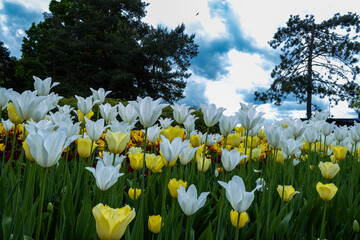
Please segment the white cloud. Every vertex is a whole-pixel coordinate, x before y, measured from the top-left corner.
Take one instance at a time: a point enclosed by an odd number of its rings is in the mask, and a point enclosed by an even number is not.
[[[10,2],[17,3],[22,5],[29,9],[30,9],[41,12],[48,12],[49,10],[49,6],[50,0],[6,0],[4,1]]]
[[[155,1],[151,1],[149,6],[146,8],[147,14],[143,20],[148,23],[154,25],[163,25],[170,28],[174,28],[183,22],[186,26],[188,34],[196,31],[197,36],[205,36],[209,38],[215,38],[221,36],[222,34],[226,34],[225,26],[221,18],[210,16],[210,10],[208,6],[208,2],[205,0],[159,0]]]

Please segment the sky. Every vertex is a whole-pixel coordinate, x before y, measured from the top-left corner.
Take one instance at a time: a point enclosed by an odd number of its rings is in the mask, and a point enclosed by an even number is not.
[[[295,99],[290,97],[280,106],[275,106],[270,103],[265,104],[254,101],[254,92],[268,89],[273,80],[270,76],[271,71],[280,61],[280,51],[272,49],[268,44],[279,27],[284,27],[290,15],[299,15],[302,19],[307,14],[314,14],[317,23],[330,18],[336,13],[345,14],[349,12],[360,13],[360,5],[357,0],[304,0],[300,1],[288,0],[259,0],[255,1],[235,0],[147,0],[147,16],[142,20],[156,27],[160,25],[172,29],[182,23],[186,25],[186,33],[195,35],[195,41],[199,46],[199,55],[192,60],[189,71],[192,75],[187,81],[187,86],[185,90],[185,98],[179,102],[192,106],[213,103],[218,107],[226,107],[225,115],[233,115],[240,107],[240,102],[258,104],[258,110],[265,112],[265,119],[279,119],[289,117],[306,117],[306,104],[297,104]],[[37,23],[43,19],[43,12],[48,12],[48,5],[51,0],[0,0],[0,38],[10,50],[12,56],[20,57],[22,40],[25,35],[25,30],[29,28],[33,22]],[[314,97],[314,100],[321,109],[329,111],[335,118],[358,117],[354,110],[348,108],[346,102],[342,102],[338,105],[330,104],[327,100]]]

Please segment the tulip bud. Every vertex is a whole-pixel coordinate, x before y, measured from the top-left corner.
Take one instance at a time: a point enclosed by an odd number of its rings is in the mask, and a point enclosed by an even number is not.
[[[25,119],[21,119],[17,113],[15,108],[13,104],[11,103],[13,102],[10,102],[7,107],[8,115],[8,116],[10,120],[13,124],[19,124],[23,122],[24,120]]]
[[[290,185],[285,186],[281,185],[278,185],[277,190],[280,197],[285,202],[291,201],[294,195],[301,192],[298,191],[295,191],[294,187]]]
[[[137,189],[131,188],[128,190],[128,193],[129,197],[133,200],[137,200],[141,193],[141,189],[139,189],[135,188]]]
[[[92,140],[90,138],[86,137],[87,138],[82,138],[78,139],[77,144],[78,152],[79,156],[85,158],[90,157],[91,149],[91,144],[92,146],[92,150],[93,152],[96,146],[97,148],[97,144],[95,143],[92,144]]]
[[[157,215],[153,216],[149,216],[148,225],[149,230],[155,234],[159,233],[161,229],[161,225],[162,219],[160,215]]]
[[[353,231],[357,233],[360,231],[360,229],[359,224],[357,220],[354,220],[353,225]]]
[[[47,206],[47,211],[50,213],[54,212],[53,211],[53,206],[51,202],[49,202]]]
[[[198,135],[192,135],[190,138],[190,140],[191,146],[195,148],[195,147],[199,147],[201,144],[201,137]]]
[[[239,213],[236,211],[232,210],[230,213],[230,216],[231,222],[234,227],[238,226],[239,229],[243,228],[248,221],[249,219],[248,214],[245,212],[241,213],[240,216],[240,220],[238,220],[239,216]]]
[[[135,153],[137,154],[133,154],[129,155],[130,161],[130,165],[134,170],[138,170],[143,168],[143,155],[145,154],[141,153]]]

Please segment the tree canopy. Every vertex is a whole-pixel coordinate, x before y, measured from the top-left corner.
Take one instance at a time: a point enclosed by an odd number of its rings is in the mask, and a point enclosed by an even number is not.
[[[312,101],[312,95],[318,95],[322,98],[327,97],[336,103],[341,100],[352,100],[359,87],[355,80],[357,75],[360,71],[358,64],[358,55],[360,51],[360,43],[357,41],[359,37],[360,23],[359,16],[353,13],[349,13],[345,15],[336,14],[330,19],[317,24],[313,15],[307,15],[304,20],[297,16],[290,16],[286,27],[279,28],[268,45],[275,49],[281,47],[280,64],[273,69],[271,76],[274,80],[269,89],[263,92],[255,92],[255,99],[265,102],[269,101],[279,105],[284,101],[289,94],[295,96],[299,103],[307,102],[307,118],[311,117],[312,107],[317,107]]]
[[[44,20],[38,24],[33,24],[26,32],[27,36],[23,39],[21,63],[16,72],[25,79],[35,75],[42,77],[52,76],[53,80],[62,83],[57,88],[57,92],[65,96],[76,94],[89,95],[89,87],[98,88],[102,87],[108,90],[112,90],[112,96],[129,100],[134,99],[138,96],[150,96],[156,98],[160,97],[169,102],[177,101],[183,97],[183,91],[186,85],[185,81],[190,75],[187,71],[190,65],[190,60],[198,54],[198,47],[194,42],[194,35],[185,35],[185,25],[180,25],[174,29],[169,29],[159,26],[155,28],[141,21],[145,14],[145,7],[148,5],[139,0],[64,0],[59,1],[51,0],[49,8],[51,13],[46,15]]]

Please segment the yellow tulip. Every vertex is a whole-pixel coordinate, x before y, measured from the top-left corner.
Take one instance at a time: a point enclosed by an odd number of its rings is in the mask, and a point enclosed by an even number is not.
[[[129,197],[133,200],[137,200],[141,193],[141,189],[137,189],[137,187],[135,192],[135,189],[134,188],[130,188],[128,191],[128,193]],[[134,193],[136,192],[136,194]]]
[[[211,159],[206,157],[205,158],[204,160],[203,155],[204,154],[200,154],[198,158],[196,159],[197,163],[198,170],[199,172],[203,172],[205,173],[209,168],[211,164]]]
[[[127,145],[130,139],[130,134],[125,134],[120,131],[118,132],[111,132],[109,129],[106,133],[105,138],[106,141],[110,152],[115,154],[119,154],[123,152]]]
[[[195,148],[195,147],[199,147],[201,144],[201,137],[198,135],[192,135],[190,138],[190,140],[191,146]]]
[[[300,158],[302,161],[307,161],[308,160],[308,156],[306,153],[305,155],[301,155]]]
[[[3,152],[5,148],[5,146],[2,142],[0,145],[0,152]]]
[[[247,145],[248,149],[249,147],[253,149],[257,147],[260,140],[257,136],[253,137],[250,137],[250,135],[247,139]]]
[[[132,155],[138,153],[142,153],[142,149],[139,147],[134,147],[130,148],[127,152],[127,153],[129,156],[129,158],[131,154]]]
[[[319,142],[316,142],[315,145],[316,150],[316,151],[320,152],[324,152],[326,147],[324,143],[320,142],[322,143]],[[315,150],[314,148],[313,150],[314,146],[313,144],[312,147],[313,152]]]
[[[341,161],[345,159],[347,151],[348,151],[348,148],[347,147],[337,146],[335,147],[332,148],[332,149],[334,156],[337,161]]]
[[[319,181],[316,185],[316,189],[320,196],[324,201],[330,201],[335,195],[338,189],[333,183],[329,184],[323,184],[320,182]]]
[[[78,152],[79,156],[85,158],[90,157],[91,149],[92,140],[88,137],[84,138],[80,138],[77,140],[77,144]],[[92,151],[97,147],[97,145],[94,141]]]
[[[171,178],[168,184],[168,188],[172,197],[175,198],[179,197],[178,196],[178,192],[177,191],[180,187],[180,185],[184,187],[186,190],[187,184],[188,183],[181,180],[176,180],[174,177],[172,180]]]
[[[146,160],[145,158],[146,163],[146,167],[152,171],[152,172],[157,173],[162,172],[162,168],[164,165],[162,159],[163,158],[159,155],[151,154],[146,154]]]
[[[245,131],[245,130],[242,126],[240,127],[235,127],[234,129],[236,133],[243,135]]]
[[[264,129],[259,129],[258,134],[257,132],[257,136],[261,139],[264,139],[266,136]]]
[[[322,176],[326,179],[331,179],[339,172],[340,168],[338,164],[335,164],[331,162],[325,162],[325,163],[321,161],[318,166],[320,169]]]
[[[237,133],[233,133],[235,134],[229,134],[227,137],[227,139],[231,146],[235,148],[239,147],[241,142],[241,134]]]
[[[22,123],[25,119],[20,118],[17,113],[15,108],[12,102],[9,102],[8,106],[7,107],[8,116],[10,120],[13,124],[18,124]]]
[[[165,129],[161,130],[160,134],[164,136],[169,139],[170,143],[177,137],[183,138],[185,132],[184,129],[180,128],[179,126],[175,126],[175,127],[170,126],[168,129]]]
[[[314,166],[313,165],[309,165],[309,168],[312,172],[314,170]]]
[[[295,191],[294,187],[290,185],[285,186],[281,185],[278,185],[277,190],[278,193],[281,199],[285,202],[291,201],[294,195],[301,192],[298,191]],[[284,189],[284,194],[283,192]]]
[[[308,152],[310,148],[310,144],[308,142],[304,141],[301,141],[305,144],[303,145],[302,146],[302,150],[306,152]]]
[[[22,142],[23,149],[24,149],[27,160],[28,159],[32,162],[36,161],[35,160],[32,155],[30,151],[30,148],[27,142],[27,140],[26,140]]]
[[[252,159],[256,161],[259,160],[260,160],[261,156],[261,150],[259,148],[255,148],[253,149],[252,150]]]
[[[121,238],[125,232],[126,229],[129,224],[135,217],[135,209],[131,209],[128,205],[119,209],[113,209],[106,205],[100,203],[93,208],[92,212],[96,222],[96,229],[98,236],[101,240],[117,240]]]
[[[129,155],[130,162],[130,166],[135,170],[138,170],[143,168],[143,153],[135,153],[137,154],[133,154]]]
[[[149,216],[148,223],[148,227],[151,232],[155,234],[159,233],[161,229],[161,225],[162,219],[160,215],[155,215],[153,216]]]
[[[276,155],[276,159],[274,160],[278,163],[283,164],[284,162],[284,158],[282,154],[281,150],[277,150]]]
[[[239,213],[237,211],[233,210],[230,213],[230,217],[232,225],[235,227],[239,226],[238,227],[239,229],[243,228],[248,221],[249,219],[247,212],[244,212],[240,214],[240,220],[238,219],[239,217]]]
[[[78,120],[79,122],[83,122],[83,120],[86,124],[86,121],[84,121],[84,114],[79,110],[77,110],[78,116]],[[85,115],[85,116],[87,119],[91,119],[91,118],[94,114],[93,110],[92,112],[91,110],[90,112]]]

